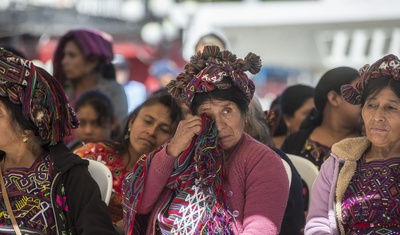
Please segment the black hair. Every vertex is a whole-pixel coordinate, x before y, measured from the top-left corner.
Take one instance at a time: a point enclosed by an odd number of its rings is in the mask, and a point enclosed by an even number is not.
[[[296,84],[298,85],[293,85],[286,88],[281,95],[280,100],[282,114],[292,117],[293,117],[296,111],[309,99],[314,97],[314,88],[310,86],[301,84]]]
[[[206,101],[213,99],[218,100],[227,100],[233,102],[237,105],[239,109],[242,114],[246,114],[249,108],[249,104],[247,100],[245,95],[241,92],[237,86],[231,85],[232,86],[228,89],[222,90],[218,89],[208,92],[196,93],[191,104],[190,109],[193,115],[197,115],[197,110],[199,107],[201,105]],[[232,84],[231,78],[225,77],[222,82],[224,82]]]
[[[300,129],[313,129],[321,124],[323,120],[323,112],[326,105],[328,101],[327,96],[328,92],[333,91],[340,95],[341,93],[341,86],[345,84],[349,84],[359,77],[358,71],[352,68],[348,67],[338,67],[328,71],[322,76],[314,90],[314,98],[315,108],[312,109],[309,114],[306,118],[301,125]]]
[[[281,109],[281,96],[277,96],[271,103],[270,108],[270,110],[274,112],[275,116],[274,124],[273,125],[271,129],[271,135],[272,137],[286,135],[287,133],[287,127],[283,119],[283,115]]]
[[[363,107],[368,97],[378,94],[381,90],[387,87],[388,87],[396,94],[399,99],[400,97],[400,82],[396,80],[394,80],[392,76],[383,76],[385,77],[374,78],[376,79],[371,79],[366,85],[363,91],[362,92],[360,101],[361,103],[361,107]]]
[[[24,59],[27,59],[27,57],[25,53],[24,53],[20,50],[13,46],[9,45],[3,45],[5,46],[0,46],[1,47],[2,47],[6,50],[14,54],[15,55]]]
[[[98,115],[96,122],[98,126],[104,126],[104,123],[113,124],[116,119],[113,105],[109,96],[103,92],[97,89],[93,89],[85,92],[79,98],[76,102],[75,107],[75,112],[78,112],[82,106],[90,105],[95,110]],[[111,139],[115,139],[118,134],[118,129],[112,131]]]

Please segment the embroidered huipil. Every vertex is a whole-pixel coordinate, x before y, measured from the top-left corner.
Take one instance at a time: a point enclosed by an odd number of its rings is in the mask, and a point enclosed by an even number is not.
[[[123,219],[122,204],[122,183],[124,178],[128,173],[122,158],[112,145],[105,142],[97,142],[95,143],[90,143],[86,144],[81,148],[78,149],[74,152],[80,157],[98,161],[103,163],[109,168],[112,173],[113,179],[113,189],[111,198],[108,206],[113,222],[116,222]]]
[[[317,142],[318,141],[314,141],[309,138],[306,141],[304,146],[301,152],[301,156],[302,156],[312,162],[317,168],[319,170],[322,164],[329,156],[330,152],[330,148]]]
[[[48,166],[51,166],[49,153],[45,153],[36,159],[35,161],[29,169],[23,168],[11,168],[6,170],[3,175],[11,206],[17,222],[23,234],[57,234],[56,229],[55,221],[50,198],[50,187],[52,179],[52,173]],[[2,194],[1,193],[0,214],[0,234],[15,234],[11,221],[9,218]]]
[[[346,234],[400,234],[400,221],[399,217],[400,213],[400,158],[395,158],[384,161],[376,161],[366,162],[364,157],[357,162],[357,169],[348,186],[345,193],[342,205],[342,220]]]

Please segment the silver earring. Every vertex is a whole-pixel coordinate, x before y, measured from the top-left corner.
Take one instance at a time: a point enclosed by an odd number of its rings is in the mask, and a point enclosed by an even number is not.
[[[124,137],[125,140],[129,139],[130,135],[130,129],[128,129],[128,130]]]

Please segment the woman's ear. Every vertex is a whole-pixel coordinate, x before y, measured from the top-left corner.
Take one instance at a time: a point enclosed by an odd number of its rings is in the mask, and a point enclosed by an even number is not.
[[[285,124],[289,131],[290,125],[291,122],[290,121],[291,117],[285,114],[283,114],[282,118]]]
[[[332,90],[328,92],[327,97],[327,101],[334,107],[335,107],[339,106],[341,99],[342,101],[341,95],[336,92]]]
[[[136,115],[132,115],[128,122],[128,129],[131,129],[133,125],[133,123],[134,123],[136,119]]]

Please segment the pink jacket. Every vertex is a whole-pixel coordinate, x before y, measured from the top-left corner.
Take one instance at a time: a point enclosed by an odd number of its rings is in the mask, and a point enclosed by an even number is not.
[[[228,180],[224,182],[224,186],[227,196],[227,201],[230,211],[235,217],[234,234],[253,234],[266,235],[279,233],[281,224],[288,199],[289,185],[287,174],[280,158],[274,151],[252,138],[248,134],[244,133],[238,144],[226,163],[227,168]],[[173,170],[174,158],[166,154],[166,146],[152,160],[148,174],[148,179],[144,188],[142,200],[138,209],[138,214],[151,214],[146,234],[154,234],[155,212],[161,203],[164,188],[167,180]]]

